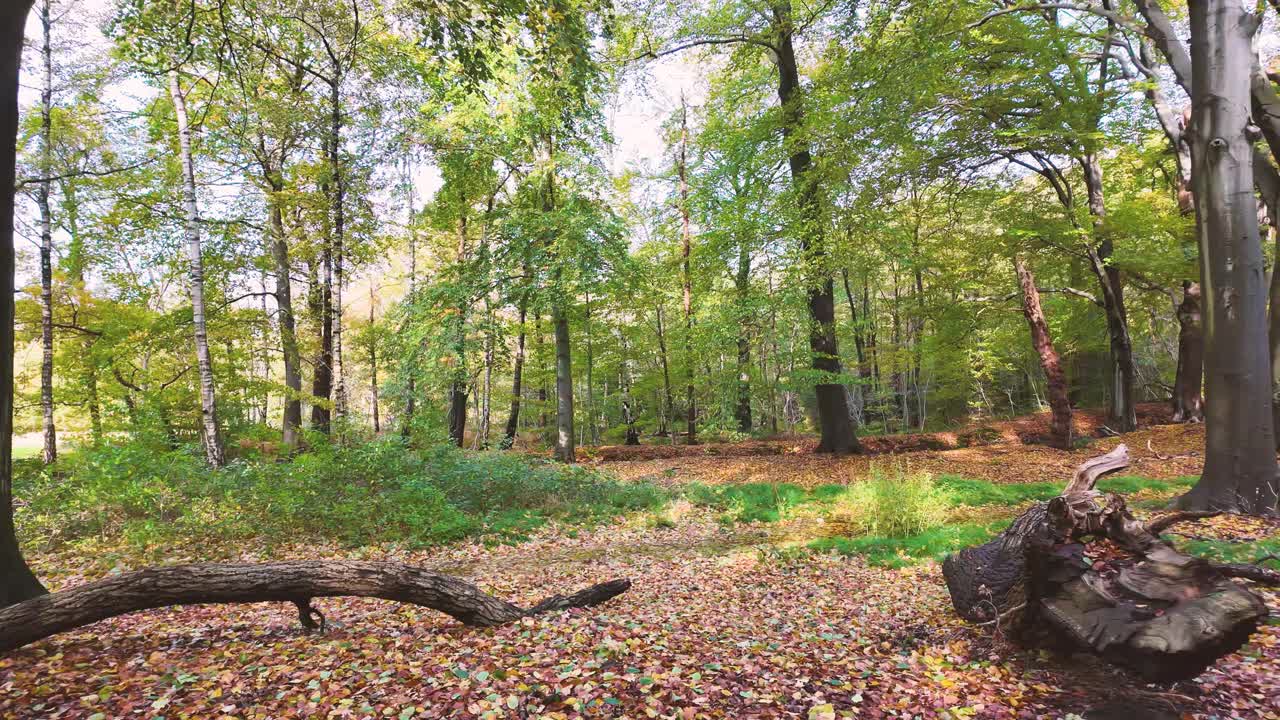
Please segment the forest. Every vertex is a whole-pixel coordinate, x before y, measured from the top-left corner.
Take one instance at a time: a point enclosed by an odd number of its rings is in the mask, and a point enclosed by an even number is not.
[[[1280,718],[1280,41],[1278,0],[126,0],[0,0],[0,382],[0,718],[991,718]]]

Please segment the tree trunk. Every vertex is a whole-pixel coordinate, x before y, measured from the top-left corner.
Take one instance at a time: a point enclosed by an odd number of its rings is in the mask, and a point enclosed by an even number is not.
[[[302,419],[301,386],[301,362],[296,333],[296,323],[293,310],[291,277],[292,265],[290,260],[288,238],[285,230],[280,195],[284,189],[283,179],[274,167],[263,167],[265,177],[272,194],[268,199],[271,229],[271,253],[275,276],[275,294],[279,315],[280,336],[284,367],[285,393],[282,418],[282,444],[287,452],[296,448],[299,442]]]
[[[374,329],[375,315],[374,317],[375,293],[371,282],[369,290],[369,309],[368,320],[370,333],[369,344],[371,410],[374,433],[381,433],[381,425],[379,409],[379,392],[376,333]]]
[[[1183,300],[1176,310],[1180,328],[1178,346],[1178,361],[1173,394],[1173,421],[1194,423],[1203,421],[1201,388],[1202,384],[1204,344],[1201,315],[1201,291],[1198,283],[1187,281],[1183,284],[1184,293]]]
[[[685,324],[684,354],[686,375],[686,444],[696,444],[696,428],[695,377],[694,373],[695,359],[693,354],[692,329],[691,229],[688,202],[687,163],[687,143],[688,139],[687,116],[687,107],[682,93],[681,105],[680,146],[678,160],[681,226],[681,262],[682,302]]]
[[[776,59],[779,74],[778,95],[782,111],[784,144],[788,147],[790,171],[799,201],[803,222],[800,227],[801,245],[807,262],[812,265],[808,294],[808,305],[811,325],[809,339],[813,367],[820,379],[815,387],[821,436],[818,451],[841,454],[861,452],[843,386],[838,380],[841,370],[837,338],[834,325],[834,286],[827,268],[817,179],[809,172],[812,162],[807,143],[798,137],[802,132],[804,117],[798,68],[793,44],[790,0],[783,0],[773,5],[773,24],[778,37]]]
[[[1168,682],[1194,677],[1222,656],[1242,646],[1268,611],[1260,597],[1230,580],[1229,576],[1252,576],[1270,579],[1266,571],[1214,564],[1178,552],[1158,537],[1161,520],[1145,526],[1135,520],[1119,496],[1109,495],[1104,504],[1094,486],[1100,476],[1128,466],[1128,451],[1123,444],[1108,454],[1085,462],[1060,497],[1027,510],[996,538],[983,545],[965,549],[947,558],[942,569],[956,611],[967,620],[993,626],[1024,645],[1079,648],[1134,671],[1149,681]],[[1130,557],[1091,560],[1085,538],[1107,539]]]
[[[406,201],[408,213],[407,224],[409,232],[409,289],[408,298],[410,302],[416,300],[417,266],[417,238],[415,218],[416,211],[414,202],[413,181],[410,165],[406,163]],[[406,386],[406,395],[405,410],[401,428],[401,436],[406,439],[410,436],[416,403],[416,368],[411,368]]]
[[[16,141],[18,122],[19,71],[26,19],[32,0],[19,0],[0,5],[0,579],[0,608],[45,594],[46,590],[30,570],[21,553],[14,526],[12,484],[13,379],[14,337],[14,275],[15,269],[14,218],[16,167]]]
[[[622,358],[619,369],[619,383],[621,394],[621,413],[625,428],[625,445],[635,446],[640,444],[639,434],[635,424],[635,416],[633,406],[632,388],[633,384],[629,351],[625,333],[620,332],[619,337],[622,354]]]
[[[571,359],[571,349],[568,319],[562,306],[563,298],[557,298],[552,308],[555,349],[557,412],[557,430],[554,455],[557,460],[569,463],[576,462],[575,452],[574,417]]]
[[[585,393],[588,442],[593,445],[599,445],[599,439],[595,416],[594,379],[594,355],[592,331],[591,298],[588,291],[585,295],[584,318],[584,331],[586,342],[586,364]]]
[[[312,387],[311,428],[327,435],[331,429],[332,356],[331,277],[331,259],[330,244],[326,239],[322,252],[321,269],[317,270],[313,264],[310,272],[308,300],[311,312],[319,324],[318,328],[320,339],[318,352],[314,365]]]
[[[1099,283],[1107,322],[1112,371],[1111,400],[1109,411],[1109,421],[1117,432],[1131,432],[1137,428],[1134,388],[1136,381],[1136,371],[1123,296],[1123,283],[1118,269],[1107,262],[1113,252],[1111,239],[1102,237],[1102,225],[1105,215],[1102,168],[1098,156],[1089,152],[1078,159],[1083,171],[1088,197],[1088,210],[1093,219],[1094,236],[1099,245],[1089,250],[1090,265]]]
[[[40,21],[42,29],[41,57],[43,68],[43,77],[40,100],[41,119],[40,130],[40,172],[43,179],[38,183],[36,196],[40,219],[41,314],[42,344],[41,377],[41,397],[43,440],[43,463],[49,466],[57,460],[57,445],[54,415],[53,380],[54,361],[52,267],[52,222],[50,206],[52,163],[52,130],[51,123],[53,74],[52,67],[51,35],[52,27],[50,0],[42,0],[40,7]]]
[[[1272,410],[1263,261],[1253,194],[1252,145],[1249,110],[1252,39],[1259,20],[1230,0],[1207,0],[1191,4],[1193,116],[1189,131],[1201,270],[1202,299],[1205,306],[1205,398],[1206,450],[1204,471],[1198,484],[1179,501],[1184,508],[1198,510],[1232,510],[1262,514],[1275,513],[1280,501]]]
[[[463,447],[465,440],[465,429],[467,418],[467,401],[469,393],[466,353],[466,327],[468,311],[468,300],[462,299],[455,310],[456,324],[454,330],[454,359],[453,376],[448,394],[450,403],[449,407],[448,424],[451,441],[459,447]],[[458,228],[458,240],[455,263],[460,269],[466,261],[468,254],[468,232],[467,215],[464,207],[459,219]]]
[[[745,433],[750,433],[753,428],[753,422],[751,402],[751,344],[748,330],[751,326],[752,312],[750,305],[750,280],[751,260],[748,245],[741,239],[738,244],[738,254],[735,283],[738,317],[737,360],[737,393],[735,415],[739,431]]]
[[[209,465],[216,468],[223,464],[224,456],[218,425],[214,379],[207,334],[202,251],[190,130],[185,99],[180,84],[177,69],[169,71],[169,89],[175,110],[183,179],[183,193],[185,209],[185,237],[188,260],[189,293],[192,304],[193,320],[201,403],[201,429],[206,458]]]
[[[502,447],[508,449],[514,446],[518,431],[522,394],[523,371],[525,358],[527,302],[527,293],[523,293],[519,302],[518,313],[518,321],[519,327],[513,366],[512,395],[511,408],[506,425]]]
[[[659,355],[663,378],[664,404],[658,436],[670,435],[672,443],[674,445],[674,432],[668,423],[674,423],[674,403],[670,376],[668,356],[665,337],[664,315],[662,305],[658,304],[656,312],[657,330],[657,339],[659,347]]]
[[[1047,394],[1052,412],[1053,445],[1068,451],[1072,448],[1072,416],[1066,379],[1050,335],[1033,274],[1020,257],[1014,257],[1014,265],[1018,276],[1023,302],[1023,312],[1030,330],[1032,341],[1047,381]]]
[[[413,566],[389,562],[329,560],[244,564],[202,564],[155,567],[111,576],[0,609],[0,652],[7,652],[39,640],[111,617],[154,608],[178,605],[268,602],[291,602],[297,606],[301,623],[308,628],[321,627],[325,617],[310,604],[311,598],[347,596],[370,597],[407,603],[438,610],[469,626],[492,627],[542,613],[598,605],[630,589],[630,580],[619,579],[597,584],[570,595],[554,595],[526,609],[487,595],[468,582]]]
[[[342,74],[336,70],[330,86],[330,169],[332,188],[333,236],[332,251],[333,283],[331,298],[333,306],[330,315],[332,327],[332,366],[330,371],[335,379],[333,390],[333,412],[340,420],[346,411],[345,367],[343,361],[343,345],[342,341],[345,238],[345,188],[341,156],[341,135],[342,121],[340,85]]]
[[[850,393],[856,420],[865,423],[866,391],[867,378],[869,374],[866,361],[865,344],[865,339],[856,304],[849,280],[849,274],[847,269],[842,269],[842,279],[850,314],[850,318],[853,331],[857,363],[856,371],[858,382]]]

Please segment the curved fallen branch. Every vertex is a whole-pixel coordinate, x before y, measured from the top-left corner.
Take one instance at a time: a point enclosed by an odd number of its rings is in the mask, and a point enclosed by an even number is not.
[[[486,594],[466,581],[413,566],[390,562],[333,560],[329,561],[294,561],[256,564],[195,564],[149,568],[117,575],[31,599],[0,610],[0,652],[12,650],[41,639],[114,616],[171,605],[269,602],[293,602],[298,608],[300,621],[308,628],[323,627],[324,617],[310,605],[311,598],[343,596],[369,597],[409,603],[438,610],[469,626],[497,626],[528,616],[557,610],[598,605],[626,591],[632,586],[629,580],[618,579],[594,585],[571,595],[554,595],[526,609]]]
[[[1181,522],[1211,518],[1220,515],[1221,511],[1178,511],[1161,516],[1150,521],[1146,525],[1146,531],[1153,535],[1159,535],[1170,527]]]
[[[1215,564],[1179,552],[1152,532],[1193,516],[1175,513],[1145,525],[1132,517],[1119,495],[1104,496],[1093,488],[1098,478],[1128,465],[1128,449],[1122,444],[1110,453],[1082,464],[1062,495],[1026,510],[998,537],[983,545],[963,550],[947,558],[942,568],[955,609],[963,618],[982,625],[997,617],[1009,636],[1023,644],[1091,650],[1111,662],[1130,668],[1150,680],[1179,680],[1197,675],[1222,656],[1240,648],[1268,612],[1260,596],[1229,579],[1235,576],[1268,583],[1276,572],[1255,566]],[[1093,554],[1085,539],[1106,538],[1129,557],[1116,558],[1113,550]]]

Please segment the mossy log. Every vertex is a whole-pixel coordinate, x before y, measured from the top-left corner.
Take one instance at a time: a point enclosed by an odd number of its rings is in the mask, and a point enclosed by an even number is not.
[[[966,620],[998,627],[1008,638],[1025,645],[1090,651],[1151,681],[1173,681],[1196,676],[1221,657],[1241,647],[1269,612],[1259,595],[1230,579],[1237,576],[1264,583],[1280,582],[1280,573],[1253,566],[1221,565],[1181,553],[1157,535],[1173,522],[1197,519],[1189,515],[1154,520],[1149,526],[1136,520],[1118,495],[1104,495],[1093,489],[1099,477],[1128,466],[1128,449],[1123,445],[1083,464],[1060,496],[1027,509],[996,539],[949,556],[942,567],[955,609]]]

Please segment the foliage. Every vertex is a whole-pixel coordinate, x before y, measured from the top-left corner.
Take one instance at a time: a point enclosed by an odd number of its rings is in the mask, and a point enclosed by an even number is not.
[[[866,535],[894,538],[904,538],[935,529],[945,521],[953,501],[946,488],[934,480],[933,476],[923,472],[908,472],[898,468],[891,473],[879,468],[873,468],[871,477],[851,484],[845,494],[836,500],[836,516],[847,520],[859,532]]]
[[[622,513],[654,509],[661,504],[664,495],[652,485],[619,482],[584,468],[567,468],[517,456],[474,454],[441,445],[417,452],[394,438],[352,444],[320,443],[289,461],[242,458],[217,471],[206,468],[190,447],[164,451],[135,442],[70,453],[54,467],[42,469],[33,460],[21,463],[15,488],[26,505],[18,517],[22,536],[41,539],[42,545],[123,540],[138,546],[216,544],[258,539],[270,542],[295,541],[302,537],[354,546],[391,542],[420,547],[474,535],[515,538],[552,518],[570,522],[594,522]]]

